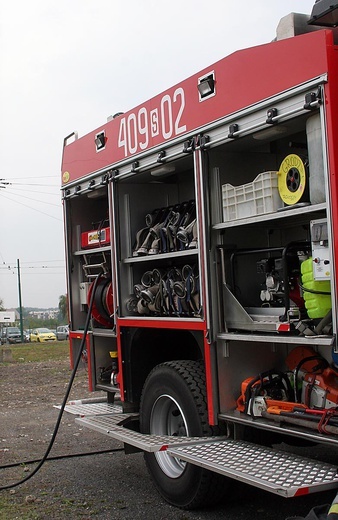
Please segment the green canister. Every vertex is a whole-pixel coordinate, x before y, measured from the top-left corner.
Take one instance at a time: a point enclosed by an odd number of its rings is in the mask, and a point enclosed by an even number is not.
[[[303,293],[303,297],[305,302],[305,306],[308,315],[310,319],[323,318],[332,308],[331,302],[330,289],[330,281],[315,281],[313,271],[313,259],[311,257],[301,263],[301,269]]]

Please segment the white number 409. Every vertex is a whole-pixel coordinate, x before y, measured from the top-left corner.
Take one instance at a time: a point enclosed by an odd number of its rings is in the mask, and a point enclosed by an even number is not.
[[[137,113],[131,112],[127,118],[121,118],[118,139],[118,147],[123,148],[125,156],[134,154],[138,151],[145,150],[149,145],[150,138],[160,135],[166,140],[176,136],[186,131],[186,125],[181,125],[181,120],[185,105],[184,89],[180,87],[174,91],[172,98],[168,93],[162,97],[159,108],[154,108],[149,112],[145,107],[141,107]]]

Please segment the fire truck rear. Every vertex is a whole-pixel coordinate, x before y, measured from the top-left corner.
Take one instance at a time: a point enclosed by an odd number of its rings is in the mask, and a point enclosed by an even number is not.
[[[118,114],[94,131],[79,139],[76,132],[64,139],[62,170],[72,363],[82,356],[87,364],[90,390],[106,392],[107,399],[66,406],[82,425],[123,442],[128,453],[142,449],[148,470],[159,492],[170,503],[186,509],[215,502],[225,491],[230,478],[288,497],[338,487],[336,468],[317,460],[309,460],[268,447],[279,442],[304,441],[338,447],[338,361],[337,330],[338,180],[338,86],[337,5],[321,0],[315,3],[311,16],[291,14],[280,21],[275,42],[238,51],[130,111]]]

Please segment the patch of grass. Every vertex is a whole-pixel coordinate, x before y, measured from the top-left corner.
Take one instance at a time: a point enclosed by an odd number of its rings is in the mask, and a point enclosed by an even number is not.
[[[3,364],[26,362],[39,362],[53,360],[61,360],[69,358],[69,341],[57,341],[50,343],[30,343],[14,345],[9,347],[7,346],[0,347],[4,352],[10,350],[12,354],[9,361],[7,355],[6,358],[7,361]]]
[[[76,518],[89,518],[93,512],[87,502],[82,502],[71,498],[54,496],[41,498],[39,494],[30,501],[25,501],[25,496],[21,493],[17,493],[10,495],[1,493],[0,498],[0,520],[37,520],[50,517],[55,518],[54,514],[57,506],[61,518],[74,518],[76,514]]]
[[[39,517],[36,511],[27,507],[24,503],[18,503],[14,497],[10,497],[2,495],[0,497],[0,520],[20,519],[25,520],[38,520]]]

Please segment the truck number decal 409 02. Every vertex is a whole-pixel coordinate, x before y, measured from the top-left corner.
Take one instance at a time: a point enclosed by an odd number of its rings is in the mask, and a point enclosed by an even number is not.
[[[181,122],[185,106],[185,97],[183,88],[179,87],[173,92],[172,96],[165,94],[160,100],[159,106],[149,110],[143,106],[136,112],[132,112],[126,117],[121,118],[118,137],[118,147],[124,149],[125,157],[147,149],[151,143],[150,140],[157,136],[161,136],[165,141],[180,134],[187,131],[186,125]]]

